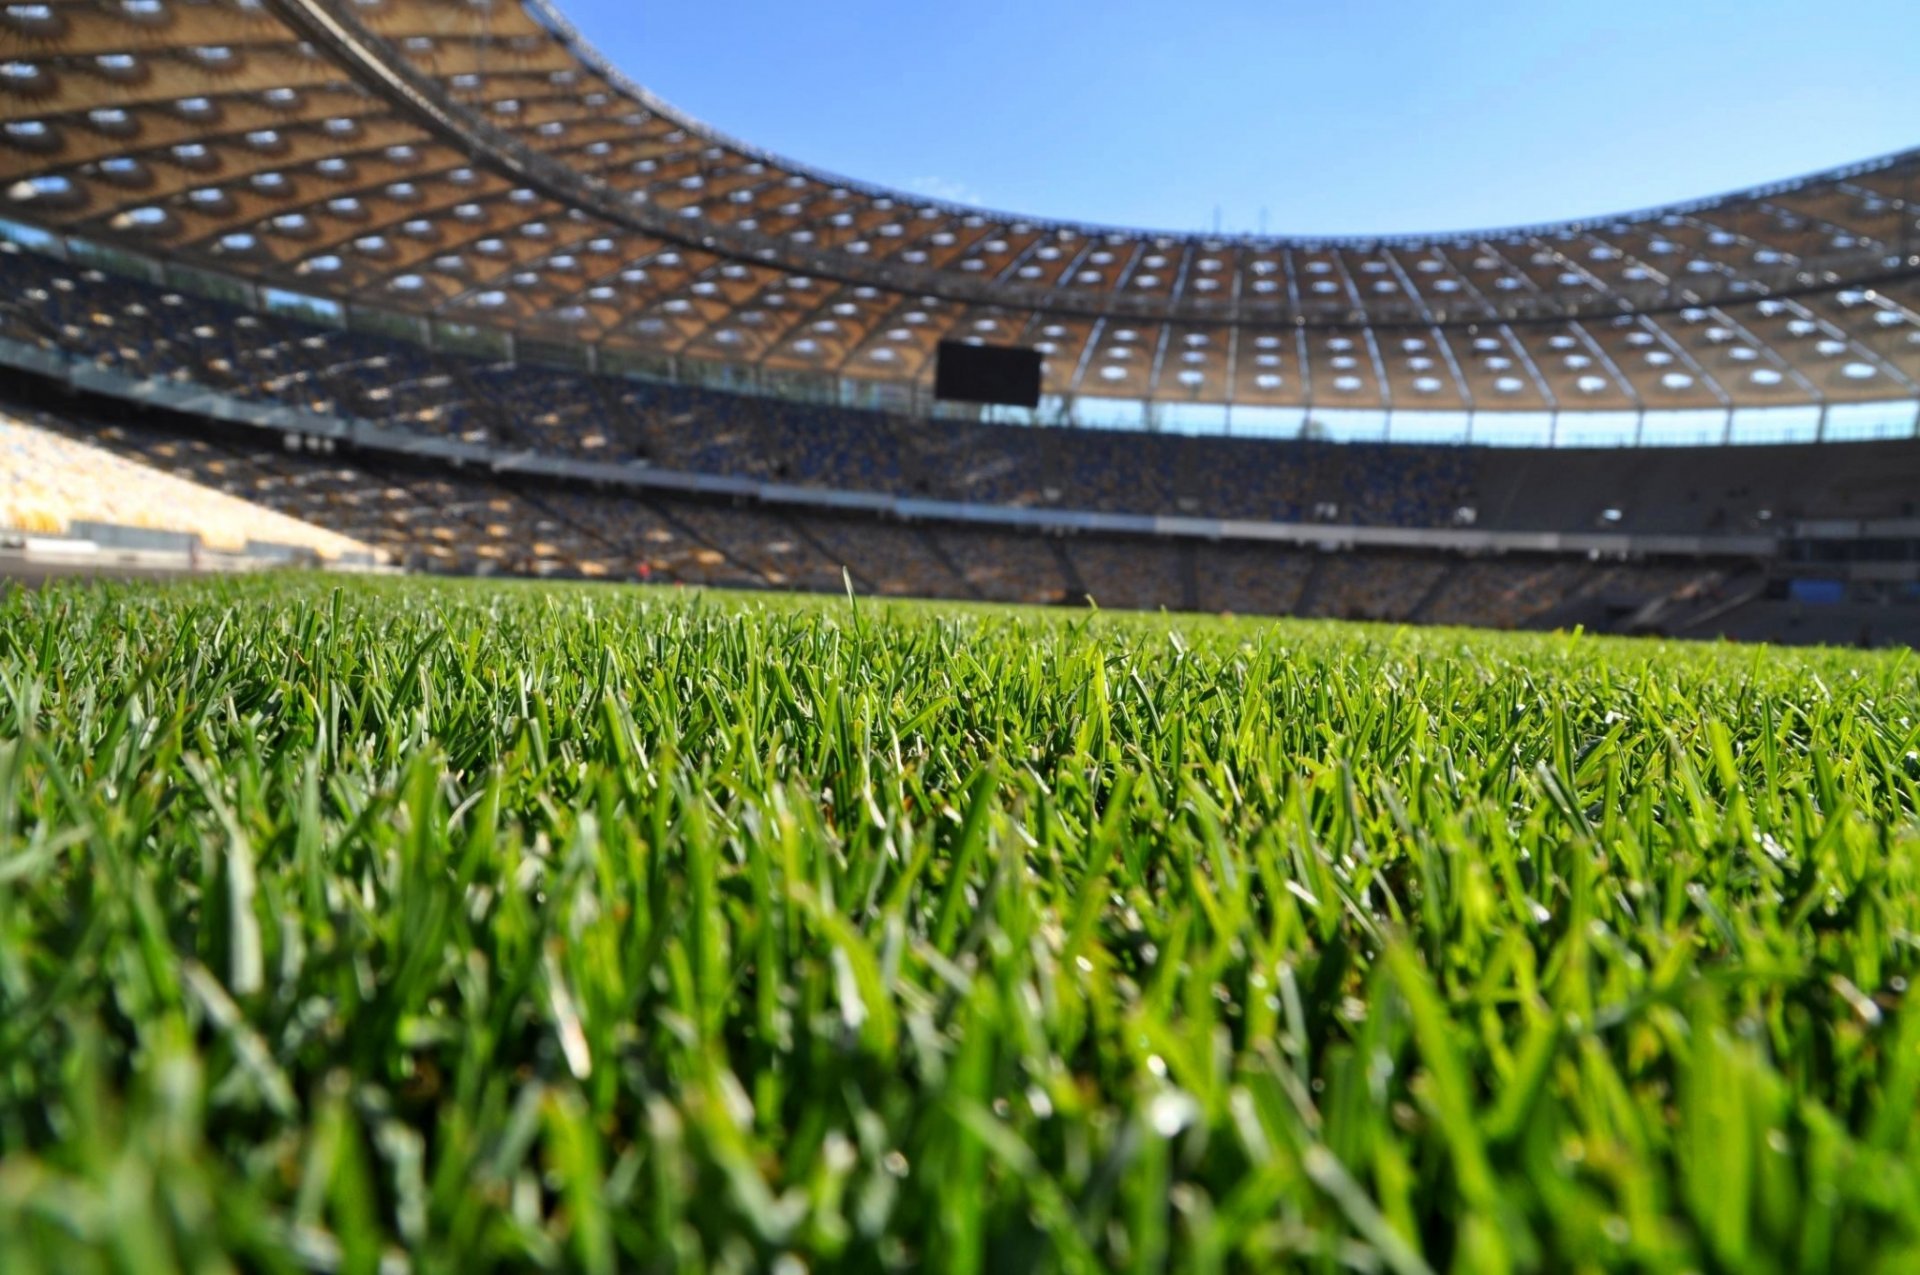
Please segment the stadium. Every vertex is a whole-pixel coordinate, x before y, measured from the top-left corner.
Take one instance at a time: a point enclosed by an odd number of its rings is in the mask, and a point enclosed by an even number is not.
[[[0,703],[0,1268],[23,1271],[829,1269],[1894,1270],[1920,1258],[1920,1016],[1908,991],[1920,922],[1920,703],[1906,649],[1920,641],[1920,149],[1663,207],[1468,233],[1324,238],[1135,230],[998,213],[830,174],[726,136],[624,76],[545,0],[9,0],[0,30],[0,573]]]

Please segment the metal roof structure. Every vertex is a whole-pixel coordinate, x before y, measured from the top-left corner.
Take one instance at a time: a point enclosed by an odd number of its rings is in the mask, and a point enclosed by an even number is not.
[[[49,228],[318,295],[507,330],[538,340],[876,381],[928,382],[940,338],[1038,345],[1050,393],[1191,403],[1402,410],[1660,411],[1854,403],[1920,396],[1920,150],[1694,203],[1567,223],[1445,235],[1331,239],[1172,234],[1055,222],[947,204],[814,171],[720,134],[622,78],[545,0],[3,0],[0,28],[0,211]]]

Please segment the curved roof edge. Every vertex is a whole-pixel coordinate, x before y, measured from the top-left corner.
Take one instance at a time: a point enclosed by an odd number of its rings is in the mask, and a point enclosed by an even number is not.
[[[1623,211],[1482,228],[1347,235],[1310,235],[1219,233],[1130,226],[1039,216],[1021,212],[956,202],[846,176],[748,142],[671,103],[627,75],[560,12],[553,0],[523,0],[524,8],[579,60],[648,109],[711,141],[818,182],[872,197],[937,208],[959,215],[977,215],[1051,230],[1060,229],[1091,237],[1119,235],[1193,243],[1250,245],[1265,249],[1316,249],[1379,245],[1398,246],[1577,232],[1620,223],[1644,223],[1846,180],[1920,159],[1920,147],[1881,154],[1778,180],[1689,199]]]

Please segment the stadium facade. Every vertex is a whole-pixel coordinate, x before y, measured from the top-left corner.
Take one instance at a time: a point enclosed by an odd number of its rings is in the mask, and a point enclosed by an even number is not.
[[[818,510],[1186,541],[1187,584],[1162,605],[1203,604],[1190,557],[1213,542],[1424,552],[1690,555],[1700,561],[1838,564],[1846,579],[1911,591],[1914,447],[1883,441],[1865,478],[1832,448],[1756,448],[1742,485],[1710,451],[1637,465],[1570,450],[1552,460],[1462,454],[1435,441],[1551,446],[1912,440],[1920,423],[1920,150],[1681,206],[1484,233],[1339,239],[1166,234],[1053,222],[946,204],[817,172],[722,135],[625,80],[547,4],[311,0],[22,2],[0,13],[0,168],[7,270],[6,355],[13,366],[107,399],[279,429],[292,437],[580,484]],[[993,428],[932,403],[933,353],[941,339],[1037,347],[1045,356],[1043,406],[1019,425],[1074,423],[1291,438],[1222,451],[1223,441]],[[1308,456],[1297,436],[1399,441],[1405,447]],[[1447,610],[1423,582],[1405,609]],[[1249,467],[1291,476],[1249,485]],[[1656,469],[1672,495],[1646,494]]]

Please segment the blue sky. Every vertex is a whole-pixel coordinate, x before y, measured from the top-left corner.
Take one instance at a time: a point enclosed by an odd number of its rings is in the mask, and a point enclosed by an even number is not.
[[[965,5],[879,0],[810,5],[775,0],[559,0],[564,10],[619,67],[678,106],[739,137],[830,171],[1014,212],[1179,230],[1222,228],[1304,234],[1448,230],[1581,216],[1710,194],[1920,144],[1920,0],[1317,0],[1188,0],[977,0]]]

